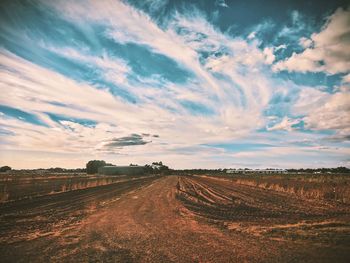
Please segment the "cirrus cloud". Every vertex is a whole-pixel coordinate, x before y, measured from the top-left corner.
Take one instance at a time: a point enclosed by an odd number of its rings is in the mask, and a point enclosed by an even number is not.
[[[309,72],[326,72],[327,74],[348,73],[350,70],[350,54],[349,50],[350,42],[350,13],[349,9],[345,9],[339,8],[336,12],[329,17],[326,23],[320,32],[314,33],[308,38],[302,37],[300,40],[301,45],[306,48],[300,53],[293,53],[292,56],[276,63],[273,67],[275,71],[288,70],[286,71]]]

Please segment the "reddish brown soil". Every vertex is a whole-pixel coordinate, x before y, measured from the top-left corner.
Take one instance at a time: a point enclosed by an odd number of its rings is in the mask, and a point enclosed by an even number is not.
[[[350,205],[320,201],[307,201],[288,194],[237,184],[229,180],[200,177],[184,177],[170,176],[158,178],[148,178],[104,186],[54,195],[47,199],[40,198],[22,205],[0,206],[0,235],[0,254],[2,262],[190,262],[349,262],[350,254]]]

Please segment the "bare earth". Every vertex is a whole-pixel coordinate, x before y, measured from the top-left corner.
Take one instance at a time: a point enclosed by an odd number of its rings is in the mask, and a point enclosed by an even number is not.
[[[350,262],[350,205],[331,202],[304,200],[288,194],[233,183],[229,180],[204,177],[187,177],[170,176],[146,178],[81,190],[0,205],[0,257],[2,262],[190,262]]]

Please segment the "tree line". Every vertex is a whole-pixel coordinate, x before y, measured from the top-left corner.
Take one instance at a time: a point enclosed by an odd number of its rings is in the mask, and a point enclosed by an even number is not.
[[[96,174],[99,167],[108,166],[113,166],[113,164],[108,163],[103,160],[91,160],[86,164],[86,168],[69,169],[57,167],[53,168],[27,169],[15,170],[8,166],[7,165],[0,167],[0,171],[1,173],[21,171],[33,171],[49,173],[79,173]],[[183,169],[177,170],[171,169],[160,161],[161,162],[154,162],[151,164],[146,164],[144,167],[146,173],[152,174],[156,174],[160,173],[165,174],[170,174],[175,173],[180,175],[183,174],[222,174],[226,173],[227,169]],[[345,174],[350,173],[350,168],[344,167],[337,167],[335,168],[315,168],[285,169],[289,173],[340,173]],[[244,168],[239,170],[247,171],[252,169]],[[130,166],[139,166],[134,164],[130,164]]]
[[[170,173],[170,171],[169,167],[165,165],[160,161],[161,162],[153,162],[152,164],[148,164],[144,165],[145,173],[153,174],[160,173]],[[115,166],[115,165],[108,163],[107,163],[103,160],[90,160],[86,165],[86,173],[89,174],[94,174],[98,173],[98,169],[101,167],[108,166]],[[137,166],[139,165],[133,164],[128,165],[131,166]]]

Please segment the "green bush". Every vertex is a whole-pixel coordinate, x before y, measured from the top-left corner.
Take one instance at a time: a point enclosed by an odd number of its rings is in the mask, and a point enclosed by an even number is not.
[[[12,168],[8,166],[3,166],[1,167],[0,168],[0,172],[6,172],[11,170]]]
[[[107,165],[105,161],[101,160],[93,160],[89,161],[86,165],[86,170],[87,174],[96,174],[98,172],[98,168]]]

